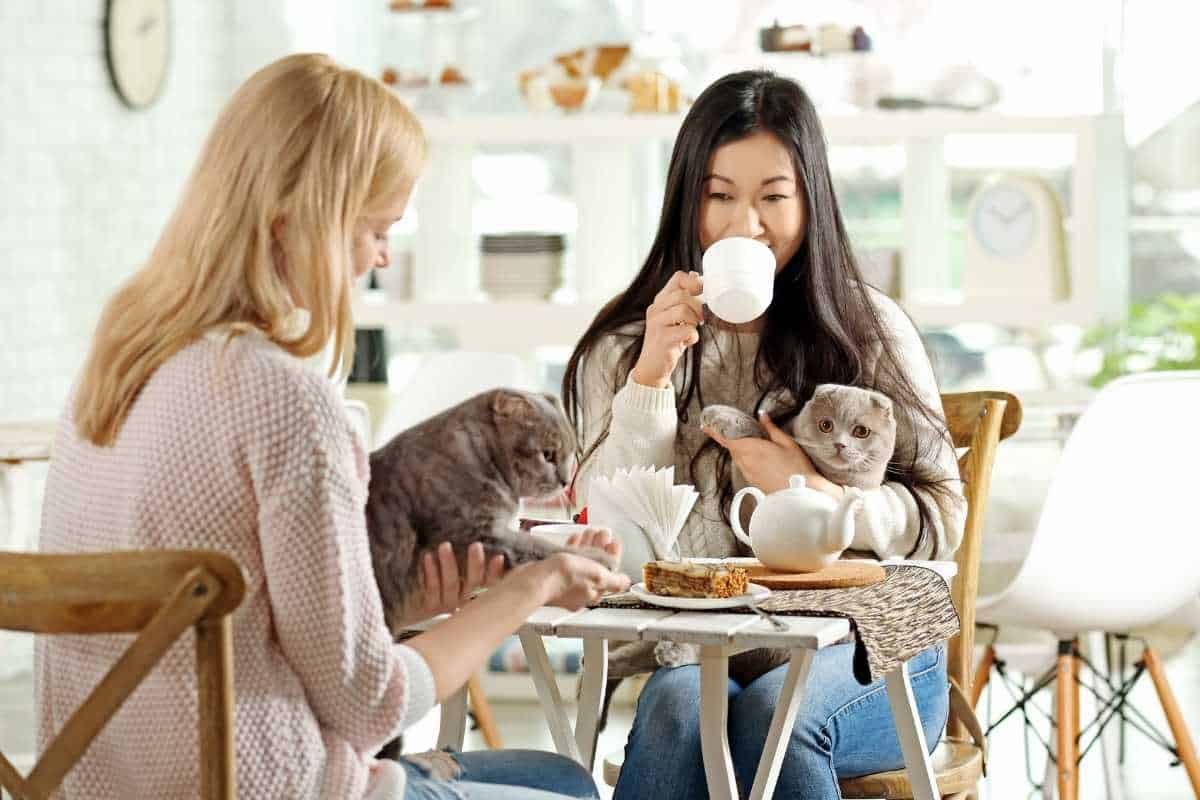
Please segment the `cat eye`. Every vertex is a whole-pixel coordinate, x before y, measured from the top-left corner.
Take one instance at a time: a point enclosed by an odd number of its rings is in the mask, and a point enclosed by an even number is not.
[[[547,462],[552,464],[555,463],[556,454],[554,450],[542,450],[542,456]]]
[[[855,438],[862,439],[867,439],[872,431],[866,426],[862,425],[856,425],[852,430],[852,434]]]
[[[826,418],[820,420],[818,423],[818,429],[822,432],[827,434],[832,432],[834,428],[833,420]]]

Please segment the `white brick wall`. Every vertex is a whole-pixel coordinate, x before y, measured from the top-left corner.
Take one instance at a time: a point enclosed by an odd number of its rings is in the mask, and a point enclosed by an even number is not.
[[[233,87],[233,0],[173,1],[173,54],[167,85],[158,102],[147,110],[133,112],[121,104],[107,74],[102,25],[105,0],[6,0],[0,7],[0,227],[0,419],[57,415],[80,364],[104,300],[148,253],[173,204],[213,118]]]

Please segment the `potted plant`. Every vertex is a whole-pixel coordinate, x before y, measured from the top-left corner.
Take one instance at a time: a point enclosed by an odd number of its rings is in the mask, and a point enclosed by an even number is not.
[[[1102,354],[1101,367],[1089,381],[1092,386],[1099,387],[1120,376],[1136,372],[1200,369],[1200,294],[1164,294],[1150,301],[1131,304],[1129,319],[1122,323],[1101,325],[1087,332],[1081,342],[1081,348],[1098,348]]]

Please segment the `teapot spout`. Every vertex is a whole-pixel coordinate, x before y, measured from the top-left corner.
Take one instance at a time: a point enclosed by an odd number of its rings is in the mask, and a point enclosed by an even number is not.
[[[861,490],[854,487],[846,487],[844,496],[829,521],[826,533],[825,550],[830,553],[840,553],[849,547],[853,541],[854,531],[854,519],[855,513],[863,498]]]

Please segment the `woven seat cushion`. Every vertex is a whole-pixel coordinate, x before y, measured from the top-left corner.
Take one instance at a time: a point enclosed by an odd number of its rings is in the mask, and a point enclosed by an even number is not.
[[[931,765],[936,777],[939,791],[942,796],[973,790],[983,776],[983,753],[970,740],[943,739],[934,750],[931,759]],[[883,798],[887,800],[907,800],[913,796],[905,770],[901,769],[838,781],[844,798]]]

